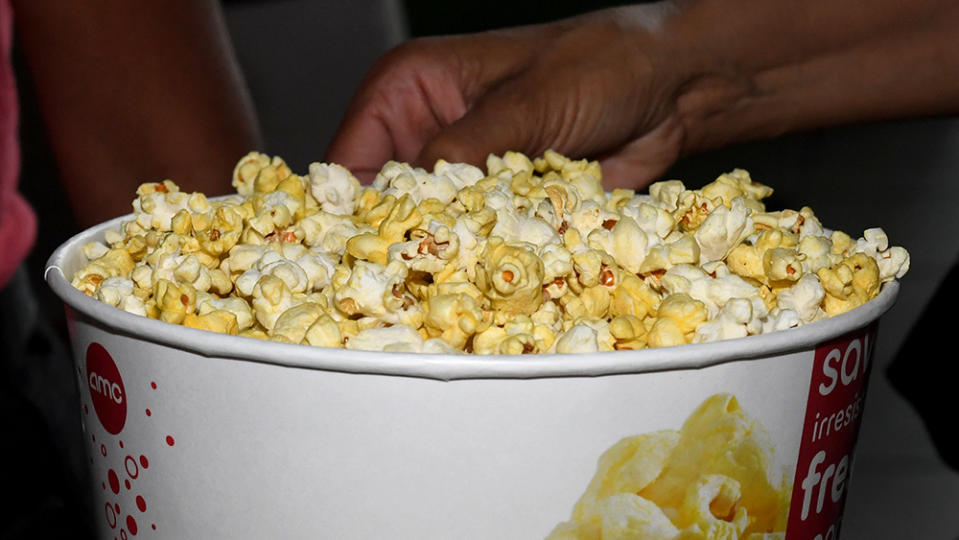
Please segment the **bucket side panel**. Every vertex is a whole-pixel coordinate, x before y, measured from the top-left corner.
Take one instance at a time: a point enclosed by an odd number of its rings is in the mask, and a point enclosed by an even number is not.
[[[758,473],[776,483],[796,468],[812,357],[811,351],[767,359],[733,362],[703,369],[598,377],[440,381],[414,378],[336,373],[200,356],[107,332],[86,320],[75,322],[75,342],[84,416],[104,538],[137,531],[137,538],[314,538],[318,536],[344,538],[543,538],[556,528],[576,525],[573,508],[597,476],[599,457],[625,439],[663,431],[686,434],[685,447],[675,449],[672,459],[681,464],[691,456],[723,453],[692,441],[730,441],[728,434],[713,438],[684,432],[684,425],[717,396],[727,396],[721,413],[732,426],[744,426],[736,437],[754,437],[769,447]],[[86,353],[96,342],[116,365],[116,381],[100,376],[92,388]],[[96,409],[122,403],[126,409],[124,422],[102,423]],[[606,471],[612,486],[624,472]],[[635,456],[630,466],[639,466],[644,456]]]

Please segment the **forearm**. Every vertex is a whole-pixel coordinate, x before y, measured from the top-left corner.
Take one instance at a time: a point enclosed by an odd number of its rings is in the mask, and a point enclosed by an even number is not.
[[[657,32],[669,56],[678,60],[674,110],[685,130],[683,152],[687,154],[731,143],[839,124],[959,112],[959,48],[955,47],[955,33],[959,25],[959,3],[928,1],[906,3],[882,0],[868,2],[733,0],[682,3]]]
[[[215,1],[130,2],[109,0],[76,2],[29,0],[16,3],[17,32],[24,51],[61,176],[79,222],[84,226],[130,211],[130,202],[139,183],[171,178],[185,189],[212,194],[226,193],[230,188],[230,170],[239,157],[261,144],[256,119]]]

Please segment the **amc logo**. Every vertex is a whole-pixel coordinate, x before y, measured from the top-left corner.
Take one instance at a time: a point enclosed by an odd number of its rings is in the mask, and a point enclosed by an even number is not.
[[[118,369],[115,362],[105,348],[97,342],[89,344],[86,354],[87,387],[97,416],[105,430],[111,434],[116,435],[122,430],[125,424],[127,413],[127,402],[125,389]]]

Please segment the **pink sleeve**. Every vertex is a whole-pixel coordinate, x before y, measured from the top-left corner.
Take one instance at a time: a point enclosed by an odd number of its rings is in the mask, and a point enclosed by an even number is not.
[[[34,212],[17,190],[20,161],[17,128],[18,117],[16,88],[11,61],[13,14],[9,0],[0,0],[0,288],[5,286],[14,272],[27,256],[33,244],[36,234],[36,218]]]

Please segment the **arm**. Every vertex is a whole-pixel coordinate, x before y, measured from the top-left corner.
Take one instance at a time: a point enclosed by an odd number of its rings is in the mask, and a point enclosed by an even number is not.
[[[218,195],[230,191],[230,172],[238,159],[261,143],[253,107],[231,49],[217,1],[183,0],[161,2],[22,0],[14,2],[18,33],[63,182],[79,224],[86,226],[127,213],[139,183],[170,178],[184,189]]]
[[[840,124],[959,112],[959,57],[954,36],[959,20],[959,3],[933,0],[904,3],[884,0],[861,2],[795,1],[771,2],[739,0],[731,2],[708,1],[692,4],[675,23],[674,54],[699,58],[693,62],[677,95],[676,107],[687,132],[684,152],[693,152],[739,141]],[[688,50],[690,42],[702,49],[709,42],[717,46],[702,54]],[[722,16],[723,25],[710,23]]]
[[[536,156],[549,147],[574,157],[600,158],[607,185],[639,187],[651,182],[681,156],[732,143],[836,124],[959,111],[959,50],[951,46],[953,30],[959,26],[959,3],[933,0],[905,4],[886,0],[866,2],[735,0],[689,0],[649,4],[606,10],[555,23],[479,34],[411,41],[386,56],[375,66],[359,90],[327,157],[368,175],[386,159],[408,160],[427,167],[439,156],[481,164],[488,153],[516,149]]]

